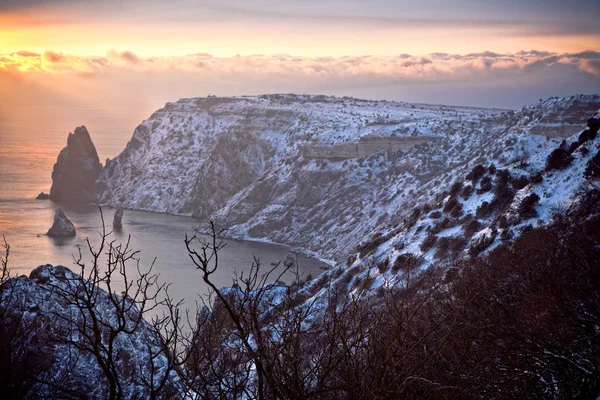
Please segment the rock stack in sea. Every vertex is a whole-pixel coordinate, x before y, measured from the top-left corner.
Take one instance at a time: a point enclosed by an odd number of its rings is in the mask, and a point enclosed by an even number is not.
[[[85,126],[81,126],[75,129],[74,133],[70,133],[68,137],[67,146],[60,152],[52,173],[53,182],[50,193],[50,199],[59,203],[74,204],[85,204],[96,201],[99,194],[104,189],[103,170],[96,149]]]
[[[53,226],[52,226],[47,233],[48,236],[55,237],[70,237],[75,236],[76,230],[74,226],[61,209],[55,211]]]
[[[117,230],[120,230],[122,227],[123,208],[118,208],[115,212],[113,220],[113,228]]]

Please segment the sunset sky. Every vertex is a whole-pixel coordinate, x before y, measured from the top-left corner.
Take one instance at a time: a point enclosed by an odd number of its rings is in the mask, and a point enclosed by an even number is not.
[[[318,56],[424,54],[441,51],[462,54],[486,51],[514,53],[523,50],[537,49],[560,52],[575,52],[598,49],[600,45],[600,3],[592,0],[557,1],[553,0],[462,0],[456,1],[434,0],[409,1],[397,0],[319,0],[285,1],[184,0],[106,1],[74,0],[68,1],[4,0],[0,3],[0,24],[3,52],[30,51],[39,53],[50,50],[83,56],[103,55],[109,49],[128,50],[144,56],[168,56],[204,52],[220,57],[257,54],[288,54],[311,57]]]
[[[480,0],[410,0],[305,0],[301,1],[173,0],[121,1],[61,0],[0,0],[0,89],[4,95],[0,101],[0,106],[43,104],[51,102],[97,106],[108,103],[142,110],[145,114],[166,102],[192,96],[256,94],[274,92],[320,93],[393,100],[516,108],[548,96],[600,91],[600,1],[508,0],[502,1]]]

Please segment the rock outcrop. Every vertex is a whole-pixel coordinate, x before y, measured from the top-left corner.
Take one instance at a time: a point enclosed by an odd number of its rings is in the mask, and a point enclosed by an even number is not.
[[[10,279],[0,286],[0,310],[4,311],[0,327],[0,362],[9,362],[18,380],[22,375],[27,377],[26,382],[40,380],[35,385],[19,386],[18,398],[63,398],[67,392],[55,390],[57,386],[68,390],[68,398],[109,398],[109,382],[97,358],[81,343],[86,343],[77,329],[83,329],[90,338],[95,336],[91,331],[92,321],[90,314],[76,311],[75,287],[83,287],[87,282],[64,266],[41,265],[28,275]],[[160,340],[148,322],[144,320],[131,332],[121,332],[112,343],[117,360],[116,372],[124,384],[122,398],[152,398],[150,391],[142,382],[149,382],[153,371],[155,382],[163,376],[167,361],[160,349]],[[105,290],[98,288],[95,296],[94,315],[102,330],[102,349],[108,349],[109,329],[116,330],[117,314]],[[182,398],[175,396],[175,377],[172,373],[157,398]],[[124,322],[129,327],[133,325],[139,311],[134,304],[124,316]],[[2,394],[10,393],[10,388],[0,386]],[[150,361],[154,363],[156,370],[149,370]]]
[[[55,237],[70,237],[75,236],[76,230],[74,226],[61,209],[55,211],[54,221],[52,226],[47,233],[48,236]]]
[[[67,146],[60,152],[52,173],[53,182],[50,193],[50,199],[57,202],[67,204],[86,204],[92,202],[96,202],[99,195],[103,190],[103,168],[101,164],[95,147],[85,126],[81,126],[75,129],[74,133],[70,133],[68,137]]]
[[[50,199],[50,195],[44,192],[41,192],[36,198],[36,200],[48,200]]]
[[[301,147],[301,152],[304,157],[312,159],[321,159],[332,160],[362,158],[381,152],[394,152],[400,150],[409,150],[416,146],[432,140],[439,140],[443,138],[432,136],[422,136],[418,137],[396,137],[374,138],[362,138],[358,142],[349,144],[327,145],[306,145]]]
[[[122,227],[123,208],[118,208],[115,212],[113,219],[113,228],[117,230],[120,230]]]

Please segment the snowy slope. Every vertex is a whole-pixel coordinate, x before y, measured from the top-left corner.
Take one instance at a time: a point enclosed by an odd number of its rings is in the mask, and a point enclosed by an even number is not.
[[[228,229],[232,237],[278,242],[294,246],[328,259],[344,260],[352,249],[367,236],[398,225],[416,205],[441,201],[441,193],[478,163],[494,164],[496,168],[526,168],[514,174],[528,175],[542,156],[558,145],[563,138],[583,129],[587,120],[600,106],[600,95],[582,95],[544,100],[518,112],[315,96],[291,95],[265,95],[256,97],[183,99],[166,105],[138,127],[123,153],[106,164],[105,173],[109,188],[101,198],[105,204],[135,209],[193,215],[202,219],[210,218]],[[339,149],[345,146],[366,146],[385,140],[395,143],[401,139],[424,139],[416,147],[376,152],[365,157],[339,157]],[[465,213],[477,207],[484,197],[466,199]],[[319,150],[318,158],[302,150],[310,146]]]
[[[597,160],[600,152],[600,111],[587,129],[557,144],[552,140],[544,140],[541,144],[537,138],[528,135],[519,124],[504,135],[516,140],[519,146],[529,150],[530,156],[498,167],[497,160],[491,160],[476,168],[482,173],[474,179],[475,168],[464,173],[448,174],[454,181],[450,182],[442,176],[433,197],[430,192],[418,195],[415,202],[416,206],[397,223],[383,226],[360,243],[344,263],[325,273],[307,289],[314,295],[325,295],[324,282],[342,287],[344,291],[351,292],[368,279],[370,289],[402,282],[405,271],[420,272],[432,266],[451,267],[454,260],[484,255],[504,242],[513,240],[527,230],[549,224],[556,216],[567,215],[580,207],[584,191],[597,187],[585,174],[586,169]],[[567,161],[556,164],[555,159]]]

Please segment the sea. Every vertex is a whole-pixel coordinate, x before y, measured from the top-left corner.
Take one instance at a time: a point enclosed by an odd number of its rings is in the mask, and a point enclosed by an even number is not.
[[[102,226],[99,210],[95,207],[80,209],[65,208],[48,200],[44,201],[34,199],[41,192],[50,193],[52,169],[60,150],[66,146],[67,137],[77,126],[84,125],[88,128],[102,161],[118,155],[131,136],[135,127],[146,116],[139,110],[104,109],[43,106],[38,109],[21,109],[16,113],[0,109],[0,241],[3,235],[10,247],[8,262],[12,276],[27,275],[38,266],[43,264],[62,265],[77,270],[74,259],[81,247],[85,262],[90,257],[86,249],[86,237],[94,245],[98,245]],[[137,250],[142,270],[155,263],[152,270],[160,275],[159,281],[170,284],[171,296],[189,305],[208,294],[208,288],[202,281],[201,275],[189,258],[184,242],[185,234],[195,235],[195,229],[205,222],[190,217],[125,210],[122,231],[111,233],[111,239],[124,243],[130,240],[131,248]],[[293,253],[287,246],[251,241],[227,240],[227,244],[220,254],[219,267],[213,278],[218,287],[231,286],[234,275],[250,269],[254,254],[261,260],[263,271],[290,256],[297,260],[298,274],[317,276],[326,266],[322,261]],[[77,236],[67,239],[57,239],[45,236],[52,223],[55,210],[60,206],[77,229]],[[110,229],[114,210],[104,208],[105,219]],[[284,275],[284,281],[293,279],[292,273]]]

